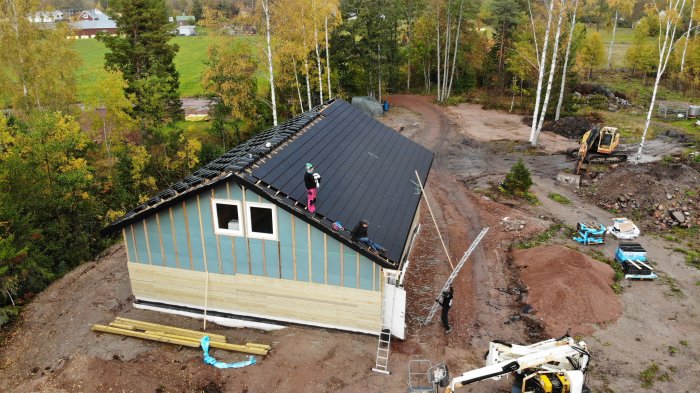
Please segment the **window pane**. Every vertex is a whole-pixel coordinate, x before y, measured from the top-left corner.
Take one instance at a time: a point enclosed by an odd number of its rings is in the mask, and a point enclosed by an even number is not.
[[[273,224],[272,209],[266,208],[254,207],[250,207],[251,227],[252,232],[262,233],[267,234],[273,234]]]
[[[218,224],[220,229],[240,230],[240,224],[238,208],[236,205],[222,204],[216,203],[216,210],[218,218]]]

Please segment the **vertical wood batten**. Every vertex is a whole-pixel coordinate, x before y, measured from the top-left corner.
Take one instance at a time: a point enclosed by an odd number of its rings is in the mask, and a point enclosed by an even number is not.
[[[190,270],[194,270],[193,258],[192,251],[190,231],[189,222],[187,214],[187,210],[185,201],[183,201],[182,204],[182,208],[184,217],[186,234],[187,238],[187,246],[188,254],[189,258]]]
[[[159,214],[160,216],[160,212],[159,212],[155,214],[157,227],[159,243],[160,248],[161,252],[162,262],[162,266],[166,266],[166,259],[165,248],[163,243],[163,239],[160,221]]]
[[[328,253],[327,240],[327,236],[324,232],[323,236],[324,250],[323,254],[324,256],[324,284],[328,284]]]
[[[297,243],[295,225],[295,220],[293,215],[290,215],[292,232],[292,244],[293,266],[293,279],[296,280],[298,279],[297,270],[296,243]]]
[[[176,237],[176,233],[173,213],[171,208],[168,209],[171,228],[173,245],[175,257],[176,267],[179,268],[181,267],[180,264],[179,252],[178,245]]]
[[[311,229],[310,224],[307,223],[307,233],[308,255],[308,280],[309,282],[313,282],[312,262],[312,250]]]
[[[219,274],[224,272],[222,260],[220,240],[220,236],[216,232],[216,221],[213,217],[217,214],[215,208],[216,207],[212,207],[211,216],[211,230],[215,237],[216,241],[216,246]],[[215,188],[212,188],[211,193],[211,199],[216,198]],[[210,202],[210,206],[214,206],[211,204]]]
[[[199,225],[202,250],[203,261],[205,272],[209,272],[207,257],[205,241],[202,218],[199,193],[196,197],[197,210]]]
[[[248,222],[242,222],[244,226],[245,238],[247,254],[248,264],[248,274],[252,274],[253,269],[252,268],[252,259],[250,245],[250,241],[248,237],[247,228]],[[248,217],[244,209],[247,209],[246,202],[246,188],[241,186],[242,200],[243,201],[242,208],[244,211],[240,212],[243,217]]]
[[[142,221],[145,240],[148,259],[148,264],[152,264],[151,252],[150,243],[147,224],[147,218],[144,218]]]
[[[138,250],[136,239],[134,231],[133,224],[129,226],[130,228],[131,235],[133,244],[133,246],[136,258],[136,262],[141,263],[139,255]]]
[[[122,233],[125,246],[125,248],[127,256],[127,261],[129,262],[133,262],[130,255],[129,247],[130,247],[127,239],[125,227],[122,228]]]
[[[237,258],[235,240],[233,237],[229,237],[231,242],[231,249],[233,260],[233,274],[237,274],[239,271],[237,265]],[[226,198],[230,200],[232,199],[231,197],[230,182],[226,181]],[[239,211],[239,224],[242,225],[244,224],[241,216],[243,212]]]
[[[344,244],[340,243],[340,284],[341,286],[345,286],[344,275]]]

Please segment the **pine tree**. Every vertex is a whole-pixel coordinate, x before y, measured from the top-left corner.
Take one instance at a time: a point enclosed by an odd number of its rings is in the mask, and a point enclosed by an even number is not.
[[[532,181],[530,172],[521,159],[513,165],[510,170],[501,186],[507,194],[521,196],[526,194],[529,190],[533,183]]]
[[[114,36],[104,35],[100,37],[110,51],[105,54],[105,69],[121,71],[128,85],[124,92],[134,97],[133,115],[141,124],[142,128],[148,128],[160,123],[164,120],[176,120],[181,118],[183,113],[178,91],[180,80],[173,61],[179,47],[170,43],[172,25],[168,24],[168,15],[164,0],[115,0],[110,3],[109,13],[117,23],[118,34]]]

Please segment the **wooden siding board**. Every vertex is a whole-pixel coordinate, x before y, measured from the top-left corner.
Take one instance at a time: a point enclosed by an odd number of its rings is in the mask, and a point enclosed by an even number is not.
[[[271,319],[283,319],[303,321],[310,324],[323,324],[367,331],[376,331],[380,323],[381,307],[381,293],[377,292],[253,276],[209,273],[208,307],[226,312],[255,315]],[[165,303],[203,307],[204,277],[206,273],[157,266],[129,263],[128,267],[135,296],[140,299],[158,301]]]

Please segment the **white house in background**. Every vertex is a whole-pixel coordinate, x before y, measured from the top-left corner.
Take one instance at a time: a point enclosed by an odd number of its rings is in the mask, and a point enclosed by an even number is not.
[[[32,15],[28,16],[28,20],[34,23],[51,23],[65,20],[66,16],[64,12],[59,10],[54,11],[38,11]]]
[[[179,36],[195,36],[196,34],[195,26],[191,25],[184,25],[182,26],[178,26],[177,28],[177,32]]]

